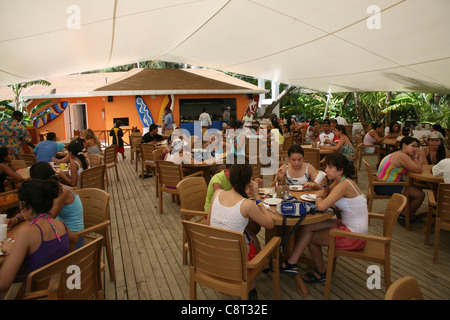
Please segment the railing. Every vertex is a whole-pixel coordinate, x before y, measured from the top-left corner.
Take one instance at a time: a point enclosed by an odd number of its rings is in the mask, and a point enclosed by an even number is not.
[[[110,144],[110,137],[109,135],[111,130],[93,130],[93,131],[98,137],[103,147],[108,147]],[[128,134],[128,142],[126,139],[122,139],[124,140],[124,146],[129,146],[130,144],[130,136],[132,132],[132,129],[122,129],[124,136],[124,138],[126,138],[126,134]],[[112,142],[112,138],[111,136],[111,140]]]

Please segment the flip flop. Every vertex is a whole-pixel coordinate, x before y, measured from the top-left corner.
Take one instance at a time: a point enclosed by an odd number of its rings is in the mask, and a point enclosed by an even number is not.
[[[302,277],[304,282],[309,284],[322,282],[326,280],[326,272],[322,273],[318,272],[315,268],[312,272],[307,273]],[[318,274],[319,278],[317,276]]]

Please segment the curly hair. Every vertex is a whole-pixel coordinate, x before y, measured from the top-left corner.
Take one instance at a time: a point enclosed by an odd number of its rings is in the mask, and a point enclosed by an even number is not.
[[[253,172],[252,168],[250,164],[233,164],[229,169],[230,174],[229,177],[230,183],[234,190],[239,193],[242,197],[247,198],[246,189],[251,180]]]
[[[38,214],[43,213],[47,213],[53,206],[53,201],[62,193],[62,189],[58,182],[52,179],[44,180],[37,179],[35,180],[28,180],[22,183],[18,191],[19,200],[24,202],[26,206],[30,206],[34,212]]]
[[[354,167],[350,161],[343,155],[340,153],[334,153],[326,156],[325,162],[327,166],[328,165],[333,166],[337,168],[337,170],[341,170],[342,168],[344,176],[350,179],[353,179],[353,176],[355,171]]]

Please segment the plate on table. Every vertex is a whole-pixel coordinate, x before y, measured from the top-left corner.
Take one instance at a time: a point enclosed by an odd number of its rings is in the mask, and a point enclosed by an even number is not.
[[[309,201],[316,201],[316,194],[303,194],[305,195],[301,195],[300,197],[302,200]]]
[[[302,191],[304,187],[299,185],[290,185],[289,188],[290,191]]]
[[[272,188],[259,188],[258,190],[259,194],[268,194],[270,193],[270,189]]]
[[[282,199],[280,198],[268,198],[264,200],[264,203],[270,205],[276,205],[282,202]]]

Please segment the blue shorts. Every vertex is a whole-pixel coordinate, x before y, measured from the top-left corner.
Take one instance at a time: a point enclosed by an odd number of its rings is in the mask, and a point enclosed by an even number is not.
[[[378,186],[374,186],[374,190],[375,194],[380,195],[391,195],[395,193],[397,193],[401,194],[404,186],[400,185],[392,185],[382,186],[376,185]]]

